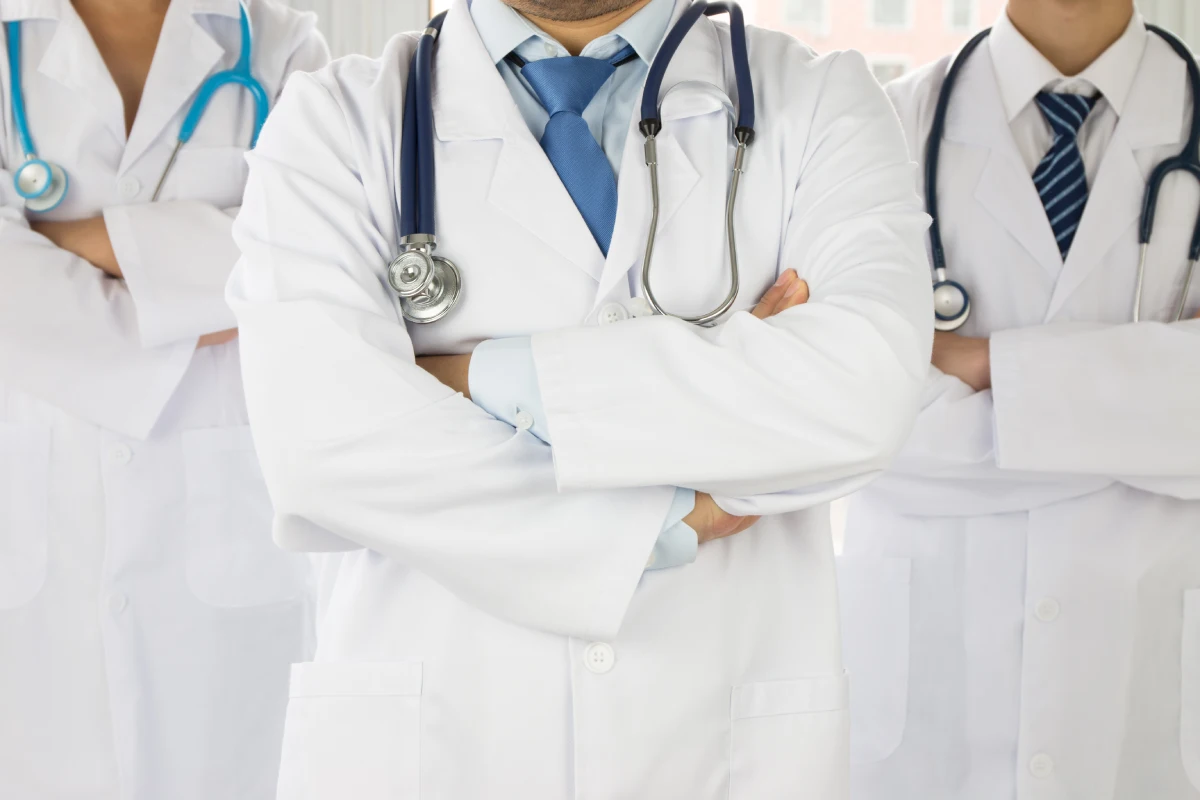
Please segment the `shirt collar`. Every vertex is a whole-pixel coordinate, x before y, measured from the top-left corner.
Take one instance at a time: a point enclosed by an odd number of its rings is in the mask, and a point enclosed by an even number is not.
[[[541,40],[541,45],[550,44],[562,55],[566,53],[565,48],[546,33],[501,0],[472,0],[470,12],[480,37],[493,63],[498,64],[514,51],[521,50],[523,58],[529,51],[530,40]],[[674,9],[674,0],[651,0],[648,4],[610,33],[596,39],[584,48],[583,55],[600,58],[610,57],[627,44],[633,47],[638,56],[648,64],[652,61],[665,34]],[[538,53],[538,48],[533,48],[532,53]]]
[[[1122,36],[1080,74],[1069,78],[1062,75],[1018,30],[1003,11],[991,32],[989,47],[1008,121],[1012,122],[1042,90],[1050,90],[1090,94],[1099,91],[1119,117],[1130,93],[1147,41],[1147,31],[1142,16],[1136,11]]]

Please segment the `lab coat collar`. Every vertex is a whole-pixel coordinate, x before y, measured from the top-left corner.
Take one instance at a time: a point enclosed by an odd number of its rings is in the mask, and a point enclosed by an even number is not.
[[[502,140],[489,192],[489,202],[572,263],[598,281],[605,270],[605,258],[554,169],[527,126],[480,37],[465,0],[456,0],[446,17],[436,53],[433,75],[433,104],[436,135],[443,142],[475,142],[494,139]],[[700,20],[677,52],[664,81],[664,96],[676,90],[686,75],[689,85],[707,90],[683,92],[664,103],[663,122],[711,112],[722,107],[711,90],[725,86],[720,46],[711,22]],[[659,153],[662,164],[664,204],[660,222],[664,225],[686,196],[675,184],[694,182],[698,176],[667,128],[660,138]],[[627,183],[626,174],[644,171],[639,132],[630,135],[623,158],[621,184]],[[629,189],[619,187],[618,220],[610,255],[626,250],[620,240]],[[678,0],[672,18],[677,19],[689,0]],[[638,114],[635,108],[630,128],[634,128]]]
[[[1138,215],[1145,179],[1135,157],[1136,150],[1181,142],[1188,85],[1185,65],[1165,43],[1151,37],[1131,83],[1120,120],[1091,192],[1087,210],[1067,263],[1063,263],[1035,187],[1013,139],[989,41],[965,64],[946,118],[946,141],[987,149],[990,153],[976,189],[976,200],[1013,235],[1049,275],[1059,280],[1054,303],[1060,304],[1089,268],[1100,262]]]
[[[1012,122],[1041,91],[1072,91],[1083,94],[1091,94],[1098,91],[1120,117],[1123,113],[1141,60],[1146,47],[1148,34],[1142,16],[1135,11],[1121,37],[1076,77],[1066,77],[1042,55],[1012,23],[1006,12],[1002,12],[990,35],[990,50],[1008,122]]]
[[[1191,109],[1184,100],[1189,96],[1186,66],[1165,42],[1154,36],[1149,42],[1132,83],[1127,103],[1093,184],[1083,218],[1047,311],[1047,319],[1052,318],[1092,272],[1140,219],[1145,186],[1150,172],[1164,157],[1176,155],[1186,136],[1184,114]],[[1152,158],[1137,158],[1138,150],[1168,146],[1167,152]]]
[[[61,10],[61,4],[67,0],[0,0],[0,22],[6,22],[36,19],[43,19],[56,20],[60,18]]]
[[[120,171],[128,169],[162,136],[166,135],[173,142],[178,130],[164,131],[177,114],[192,100],[203,81],[218,68],[224,58],[236,62],[240,38],[232,26],[230,40],[236,43],[234,53],[227,53],[225,47],[212,37],[195,17],[203,15],[213,15],[234,19],[238,17],[238,0],[175,0],[168,9],[137,117],[125,148]],[[219,24],[237,26],[235,22],[225,21]]]

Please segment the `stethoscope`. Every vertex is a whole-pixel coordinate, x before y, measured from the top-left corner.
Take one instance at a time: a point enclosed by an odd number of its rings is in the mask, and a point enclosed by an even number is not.
[[[19,20],[5,23],[10,73],[11,103],[16,128],[25,160],[13,175],[15,191],[25,200],[25,208],[33,212],[48,212],[58,207],[66,196],[70,178],[60,165],[44,160],[37,155],[29,129],[23,97],[21,75],[21,29]],[[255,103],[256,117],[251,147],[255,144],[267,116],[270,103],[265,89],[251,74],[253,43],[248,16],[244,5],[239,3],[241,38],[241,49],[236,67],[210,76],[201,86],[183,122],[176,146],[156,185],[152,200],[156,200],[182,146],[190,140],[201,120],[214,93],[225,85],[238,84],[249,91]]]
[[[450,260],[433,254],[437,246],[434,221],[435,192],[433,143],[432,78],[433,49],[445,18],[445,11],[431,21],[420,37],[408,76],[401,137],[400,192],[400,252],[388,266],[388,282],[399,296],[403,318],[415,323],[428,323],[441,319],[459,303],[462,291],[462,274]],[[754,140],[755,109],[743,14],[737,3],[696,1],[687,9],[665,37],[648,72],[642,96],[640,130],[645,139],[645,160],[650,172],[652,207],[650,231],[642,266],[641,285],[647,301],[657,314],[669,315],[657,300],[650,286],[650,270],[660,210],[656,136],[663,130],[658,99],[665,72],[682,40],[702,15],[730,14],[731,44],[740,106],[735,127],[736,152],[726,207],[726,228],[731,266],[730,291],[718,307],[698,317],[679,317],[686,322],[703,325],[716,320],[734,304],[740,285],[734,225],[736,200],[747,148]]]
[[[925,181],[927,210],[932,219],[930,234],[934,279],[935,328],[940,331],[954,331],[964,324],[971,311],[970,295],[962,284],[947,277],[946,258],[940,233],[937,191],[938,165],[948,107],[957,78],[969,56],[991,34],[989,29],[978,34],[966,44],[952,63],[940,92],[926,151]],[[1148,24],[1147,29],[1164,39],[1184,61],[1187,67],[1193,98],[1193,118],[1187,143],[1180,155],[1162,162],[1150,176],[1144,198],[1139,231],[1140,255],[1133,308],[1133,322],[1140,321],[1148,248],[1152,237],[1160,192],[1166,177],[1175,172],[1187,172],[1200,181],[1200,69],[1185,44],[1168,32]],[[1181,321],[1193,274],[1200,257],[1200,217],[1191,244],[1184,285],[1173,320]]]

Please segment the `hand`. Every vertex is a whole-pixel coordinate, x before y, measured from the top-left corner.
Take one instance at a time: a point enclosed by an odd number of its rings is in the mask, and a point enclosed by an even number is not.
[[[30,223],[31,229],[47,238],[59,248],[68,251],[85,260],[114,278],[119,278],[123,276],[111,243],[103,217],[99,216],[80,220],[60,222],[34,221]]]
[[[799,278],[795,270],[787,269],[782,274],[774,285],[766,293],[752,311],[753,315],[760,319],[766,319],[792,307],[806,303],[809,298],[809,288],[807,282]]]
[[[758,516],[740,517],[727,513],[718,506],[709,494],[697,492],[695,496],[695,507],[682,521],[696,532],[700,544],[734,535],[746,530],[758,521]]]
[[[945,373],[956,377],[977,391],[982,391],[991,387],[990,355],[990,339],[969,337],[953,333],[939,331],[935,333],[932,360],[933,365]]]
[[[235,339],[238,335],[238,329],[234,328],[227,330],[206,334],[199,337],[196,347],[197,350],[206,347],[221,345],[229,342]]]
[[[416,358],[416,364],[448,387],[470,399],[470,395],[468,377],[471,358],[470,354],[463,355],[427,356]]]

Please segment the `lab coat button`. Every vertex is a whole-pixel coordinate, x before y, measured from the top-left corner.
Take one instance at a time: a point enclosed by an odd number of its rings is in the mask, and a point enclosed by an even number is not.
[[[1037,603],[1035,610],[1035,615],[1037,619],[1043,622],[1053,622],[1058,616],[1060,612],[1060,605],[1054,598],[1044,598]]]
[[[629,312],[622,304],[613,302],[603,306],[599,312],[598,321],[600,325],[606,325],[611,324],[629,319]]]
[[[591,672],[597,674],[604,674],[611,671],[615,663],[615,653],[612,647],[605,643],[592,643],[586,649],[584,655],[584,662],[587,669]]]
[[[1054,763],[1052,759],[1048,754],[1040,753],[1033,756],[1030,762],[1029,767],[1031,774],[1038,778],[1048,778],[1054,772]]]
[[[533,415],[527,411],[519,410],[518,411],[515,417],[517,430],[528,431],[533,427],[535,421]]]
[[[126,176],[119,181],[118,186],[118,190],[122,198],[129,200],[135,198],[141,190],[141,183],[137,178],[130,176]]]
[[[118,465],[126,465],[132,460],[133,452],[131,448],[124,444],[116,444],[109,450],[109,457],[111,462]]]
[[[109,608],[112,614],[116,615],[122,613],[126,608],[128,604],[128,599],[126,595],[122,593],[115,593],[109,596],[108,601]]]

